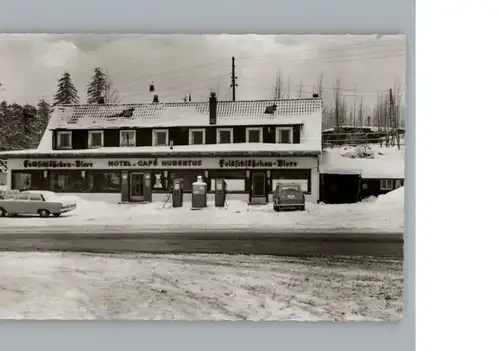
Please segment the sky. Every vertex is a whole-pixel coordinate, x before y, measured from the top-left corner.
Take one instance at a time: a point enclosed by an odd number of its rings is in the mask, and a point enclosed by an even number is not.
[[[56,91],[57,81],[66,70],[70,73],[82,103],[86,102],[86,88],[96,66],[107,70],[115,88],[119,91],[121,103],[143,103],[153,100],[148,87],[153,81],[161,102],[172,102],[183,101],[184,96],[190,93],[193,101],[206,101],[211,91],[215,91],[220,100],[232,99],[230,88],[231,56],[235,56],[237,83],[236,100],[272,99],[277,72],[281,75],[285,92],[284,98],[311,97],[323,75],[323,96],[327,104],[333,100],[334,86],[339,86],[342,93],[350,101],[363,99],[363,104],[368,107],[374,105],[378,93],[398,85],[403,95],[405,86],[406,46],[405,35],[226,35],[96,35],[0,34],[0,101],[34,104],[41,99],[51,102]]]

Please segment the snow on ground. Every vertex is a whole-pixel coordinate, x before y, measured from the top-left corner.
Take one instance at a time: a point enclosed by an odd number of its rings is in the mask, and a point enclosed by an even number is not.
[[[404,178],[405,168],[405,148],[403,145],[399,151],[396,147],[382,147],[373,144],[368,146],[373,158],[358,158],[352,157],[360,151],[361,147],[347,146],[329,148],[324,150],[320,162],[320,172],[334,174],[360,174],[364,178]]]
[[[183,230],[240,229],[263,230],[342,230],[403,233],[404,229],[404,187],[381,197],[376,200],[352,204],[333,205],[315,204],[307,204],[306,211],[282,212],[275,212],[271,204],[260,206],[253,206],[241,201],[229,201],[226,209],[215,208],[212,203],[204,210],[191,210],[188,203],[181,208],[172,208],[170,202],[164,209],[162,201],[145,204],[114,204],[101,201],[90,201],[74,196],[63,196],[64,199],[77,201],[77,209],[58,218],[20,217],[8,217],[0,218],[0,231],[17,227],[61,228],[78,226],[80,230],[86,230],[93,226],[120,228],[142,231],[151,230]]]
[[[0,319],[157,319],[180,320],[341,320],[354,321],[365,320],[398,320],[402,318],[403,298],[403,278],[402,261],[374,258],[297,259],[261,256],[197,255],[104,255],[65,253],[0,253]]]

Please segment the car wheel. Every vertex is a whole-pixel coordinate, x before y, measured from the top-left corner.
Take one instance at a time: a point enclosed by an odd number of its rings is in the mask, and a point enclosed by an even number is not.
[[[54,213],[53,215],[54,217],[58,217],[62,214],[60,213]]]
[[[50,212],[48,210],[42,209],[43,210],[39,210],[39,215],[42,217],[48,217],[50,216]]]
[[[300,211],[305,211],[305,206],[302,206],[300,207],[299,208]]]
[[[274,211],[279,212],[280,210],[280,208],[276,206],[274,206]]]
[[[7,211],[3,208],[0,207],[0,217],[5,217],[7,215]]]

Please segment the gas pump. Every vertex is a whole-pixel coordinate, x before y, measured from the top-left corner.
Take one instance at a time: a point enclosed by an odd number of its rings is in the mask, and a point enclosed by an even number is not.
[[[226,201],[226,191],[227,185],[225,180],[223,179],[216,179],[215,182],[215,206],[218,207],[225,207]]]
[[[197,181],[192,183],[192,209],[199,209],[206,208],[207,206],[207,184],[203,181],[201,176],[197,176]]]
[[[182,207],[183,205],[183,179],[181,178],[177,178],[173,180],[172,199],[173,207]]]

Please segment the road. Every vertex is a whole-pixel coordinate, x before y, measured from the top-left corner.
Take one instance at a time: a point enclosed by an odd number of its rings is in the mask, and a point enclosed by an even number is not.
[[[59,251],[105,253],[114,253],[137,252],[161,254],[171,253],[213,253],[288,256],[333,256],[337,255],[352,256],[377,256],[403,258],[403,234],[387,233],[356,233],[352,232],[300,231],[290,231],[286,230],[269,232],[249,230],[185,231],[149,231],[145,232],[131,231],[76,231],[74,227],[69,231],[50,231],[31,228],[31,230],[8,232],[4,230],[0,233],[0,251]]]

